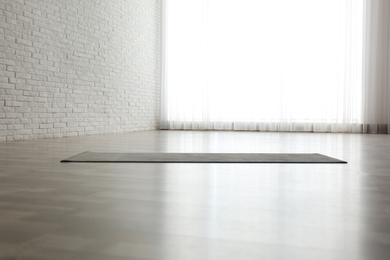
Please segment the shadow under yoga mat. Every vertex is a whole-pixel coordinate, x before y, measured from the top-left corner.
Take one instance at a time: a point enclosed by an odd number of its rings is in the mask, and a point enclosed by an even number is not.
[[[347,163],[347,162],[320,154],[316,153],[99,153],[87,151],[61,161],[62,162],[109,163]]]

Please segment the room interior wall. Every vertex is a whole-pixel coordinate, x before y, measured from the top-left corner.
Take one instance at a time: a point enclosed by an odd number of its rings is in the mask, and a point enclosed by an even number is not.
[[[161,6],[159,0],[26,0],[0,0],[0,141],[5,141],[125,132],[157,129],[160,113]]]

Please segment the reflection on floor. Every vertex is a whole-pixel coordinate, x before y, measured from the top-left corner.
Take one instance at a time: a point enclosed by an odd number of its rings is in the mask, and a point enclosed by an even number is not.
[[[27,141],[0,144],[0,259],[150,259],[165,260],[246,259],[272,259],[361,260],[390,259],[390,135],[286,133],[237,132],[149,131],[145,132]],[[131,164],[60,164],[60,160],[84,151],[107,152],[213,152],[320,153],[347,161],[348,164],[150,164],[145,163]]]

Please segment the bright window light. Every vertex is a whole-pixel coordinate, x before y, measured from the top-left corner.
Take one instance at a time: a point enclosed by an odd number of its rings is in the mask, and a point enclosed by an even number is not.
[[[306,123],[313,124],[318,123],[348,125],[360,123],[361,117],[363,18],[363,0],[189,0],[166,0],[166,35],[165,84],[166,98],[163,109],[167,122],[192,123],[204,123],[205,128],[219,128],[214,125],[219,122],[227,123],[226,129],[230,129],[231,123]]]

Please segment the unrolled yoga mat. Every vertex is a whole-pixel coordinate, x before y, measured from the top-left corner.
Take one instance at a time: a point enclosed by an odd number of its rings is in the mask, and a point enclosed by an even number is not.
[[[316,153],[105,153],[89,152],[87,151],[61,161],[62,162],[74,162],[97,163],[178,163],[347,163],[347,162],[320,154]]]

